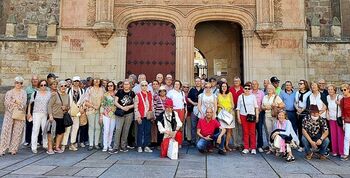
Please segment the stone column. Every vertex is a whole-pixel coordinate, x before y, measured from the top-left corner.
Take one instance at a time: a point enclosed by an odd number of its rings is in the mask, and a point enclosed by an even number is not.
[[[193,84],[194,80],[194,40],[195,30],[179,29],[181,30],[176,30],[176,68],[175,70],[176,76],[175,78],[179,80],[184,82],[185,81],[190,83]]]
[[[244,78],[243,81],[252,81],[253,79],[253,72],[252,68],[253,64],[253,44],[254,30],[242,30],[243,42],[243,64],[244,68],[243,70],[244,74]]]
[[[116,57],[117,59],[116,64],[115,64],[118,70],[116,72],[117,74],[116,79],[118,80],[122,80],[126,78],[128,76],[125,76],[126,72],[126,59],[127,37],[127,33],[128,33],[127,29],[117,29],[116,32],[116,39],[117,43],[116,48]]]
[[[96,22],[93,27],[93,30],[96,34],[101,44],[105,47],[108,43],[108,42],[115,30],[113,20],[113,16],[114,0],[96,0]]]

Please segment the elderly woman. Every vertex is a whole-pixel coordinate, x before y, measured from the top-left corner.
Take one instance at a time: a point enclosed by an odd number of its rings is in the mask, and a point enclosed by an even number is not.
[[[88,150],[90,150],[91,151],[94,147],[95,145],[95,149],[100,149],[99,145],[98,147],[100,137],[101,129],[102,119],[100,119],[100,108],[102,100],[104,94],[104,90],[101,86],[102,84],[100,79],[95,78],[93,81],[93,85],[88,89],[86,93],[87,97],[85,103],[85,105],[87,108],[86,114],[87,112],[89,131],[88,130],[89,142],[89,146]]]
[[[272,115],[272,111],[273,107],[276,107],[280,109],[283,109],[285,106],[282,100],[279,96],[275,94],[275,87],[272,85],[270,83],[267,87],[267,95],[265,95],[262,101],[262,108],[265,112],[265,126],[268,142],[269,140],[269,135],[272,133],[273,129],[274,122],[276,121],[276,116],[274,116]]]
[[[171,90],[167,93],[167,97],[173,100],[174,104],[174,109],[178,114],[181,120],[181,122],[184,122],[186,113],[187,113],[186,101],[186,97],[184,93],[181,89],[182,88],[182,84],[181,81],[177,80],[175,80],[173,85],[173,89]]]
[[[4,118],[2,126],[0,142],[0,156],[4,155],[7,149],[13,156],[17,153],[20,143],[22,139],[22,133],[25,123],[25,112],[27,97],[25,90],[22,88],[24,79],[19,76],[15,78],[15,87],[6,93],[4,105],[5,105],[5,111]]]
[[[143,152],[143,147],[145,152],[154,152],[149,148],[151,133],[151,123],[150,119],[153,117],[151,113],[153,110],[153,98],[151,92],[149,92],[147,88],[148,84],[145,80],[140,83],[141,87],[141,92],[140,92],[136,95],[134,105],[135,111],[135,119],[137,122],[137,140],[138,152]]]
[[[165,110],[165,103],[166,99],[168,99],[166,95],[167,92],[165,87],[163,86],[161,86],[158,91],[158,94],[155,94],[153,97],[153,106],[155,114],[155,117],[158,118]],[[163,139],[163,134],[157,131],[157,145],[159,146],[161,143]]]
[[[58,91],[57,87],[58,85],[58,81],[54,80],[53,81],[52,80],[50,84],[49,82],[50,88],[51,93],[56,92]]]
[[[209,108],[210,108],[213,110],[214,116],[215,117],[217,109],[217,98],[213,93],[211,90],[211,84],[208,82],[206,82],[204,86],[205,86],[204,89],[203,93],[201,93],[198,97],[198,106],[197,106],[199,111],[198,116],[200,119],[205,117],[206,110]]]
[[[54,152],[61,153],[63,153],[63,150],[61,149],[61,145],[64,133],[65,133],[65,128],[63,118],[64,113],[69,111],[69,107],[70,103],[69,100],[69,96],[66,92],[67,86],[67,82],[65,81],[60,81],[58,85],[59,86],[59,90],[55,93],[52,94],[50,99],[49,102],[48,107],[49,121],[53,122],[53,119],[56,123],[55,134],[56,132],[56,139],[55,148]],[[51,151],[52,145],[52,141],[51,134],[48,134],[48,154],[52,154],[52,149]]]
[[[348,160],[349,156],[349,152],[350,136],[350,88],[349,84],[344,84],[341,86],[341,90],[343,93],[343,97],[340,101],[340,106],[342,113],[342,119],[343,117],[345,135],[344,140],[344,155],[342,155],[342,160]]]
[[[310,105],[317,105],[318,108],[320,112],[320,116],[324,119],[326,119],[326,112],[327,108],[326,104],[327,100],[326,99],[325,101],[320,92],[320,88],[318,83],[314,82],[311,82],[311,93],[307,99],[307,107],[309,110]]]
[[[272,144],[272,148],[277,151],[276,152],[276,156],[278,156],[281,154],[286,156],[286,161],[289,162],[295,161],[295,159],[292,153],[292,149],[290,148],[294,145],[295,146],[299,144],[299,140],[298,137],[293,129],[293,127],[290,121],[288,119],[287,121],[286,112],[282,110],[280,110],[277,117],[279,119],[274,122],[273,133],[272,131],[270,140]]]
[[[44,136],[44,130],[46,123],[48,115],[48,107],[49,101],[51,97],[51,92],[47,91],[47,88],[48,84],[46,80],[40,80],[38,86],[38,91],[34,92],[31,97],[30,103],[34,104],[32,109],[32,105],[29,105],[28,110],[28,121],[32,121],[33,123],[32,135],[31,140],[32,140],[31,145],[32,152],[35,154],[37,153],[37,142],[40,128]],[[47,148],[47,138],[43,138],[43,146]],[[33,111],[32,113],[29,111]]]

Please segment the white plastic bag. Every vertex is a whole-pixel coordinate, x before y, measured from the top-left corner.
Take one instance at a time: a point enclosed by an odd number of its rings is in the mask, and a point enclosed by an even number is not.
[[[173,139],[170,139],[168,148],[167,155],[170,159],[175,160],[179,159],[178,158],[178,142]]]
[[[219,112],[218,117],[219,119],[223,121],[228,125],[231,125],[234,120],[234,119],[233,115],[224,109],[223,109]]]

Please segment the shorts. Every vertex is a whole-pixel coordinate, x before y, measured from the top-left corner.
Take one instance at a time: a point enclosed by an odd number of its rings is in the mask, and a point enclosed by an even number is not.
[[[56,122],[56,135],[62,134],[65,133],[65,129],[64,122],[63,118],[54,118],[54,119]]]

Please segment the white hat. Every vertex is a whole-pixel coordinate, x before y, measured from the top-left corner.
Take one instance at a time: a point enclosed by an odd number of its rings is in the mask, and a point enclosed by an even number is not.
[[[164,91],[162,90],[166,91],[166,90],[165,86],[161,85],[163,86],[160,86],[159,91]]]
[[[72,80],[73,81],[80,81],[80,77],[78,76],[74,76]]]

